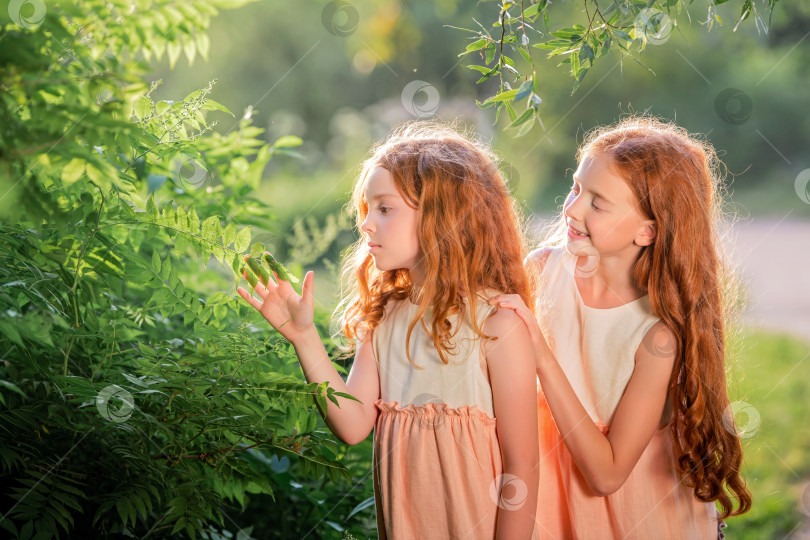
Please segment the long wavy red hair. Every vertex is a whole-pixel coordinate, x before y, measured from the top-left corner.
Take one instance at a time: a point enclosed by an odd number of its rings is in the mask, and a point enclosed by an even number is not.
[[[476,303],[465,300],[487,289],[519,294],[529,306],[533,305],[529,282],[522,263],[527,247],[522,216],[497,167],[497,159],[487,146],[449,126],[434,122],[410,122],[399,127],[372,149],[372,156],[364,162],[354,187],[350,204],[358,231],[368,212],[368,206],[363,201],[364,179],[378,165],[391,172],[397,187],[406,202],[417,210],[420,275],[431,276],[418,286],[413,285],[407,269],[380,271],[376,269],[361,232],[359,240],[349,248],[342,270],[344,288],[336,312],[344,337],[365,339],[366,333],[381,323],[388,301],[409,299],[419,306],[408,328],[408,346],[412,332],[419,321],[431,337],[444,363],[454,348],[452,317],[468,312],[476,334],[487,339],[477,324]],[[434,312],[429,330],[422,318],[430,306]]]
[[[726,328],[737,301],[737,281],[723,253],[718,232],[726,225],[720,188],[720,163],[712,146],[672,123],[645,116],[632,116],[612,125],[595,129],[587,134],[576,156],[579,162],[590,156],[609,156],[618,172],[633,190],[643,214],[656,222],[656,238],[653,244],[643,248],[633,268],[633,281],[638,290],[649,295],[651,307],[676,337],[676,359],[670,381],[669,397],[674,413],[671,427],[677,446],[677,464],[682,477],[702,502],[719,502],[722,517],[745,513],[751,508],[752,498],[741,475],[742,449],[740,437],[727,417],[731,412],[726,383]],[[549,243],[564,242],[565,219],[563,215],[558,230]],[[731,497],[737,500],[736,510]]]

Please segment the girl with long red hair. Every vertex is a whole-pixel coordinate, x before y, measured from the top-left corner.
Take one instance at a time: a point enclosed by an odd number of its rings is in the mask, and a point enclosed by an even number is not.
[[[722,537],[722,518],[748,511],[752,499],[741,476],[742,447],[734,425],[726,388],[724,315],[731,297],[724,294],[728,281],[717,236],[721,216],[716,157],[711,146],[672,124],[645,117],[632,117],[589,133],[580,150],[572,188],[565,202],[557,234],[524,261],[538,289],[534,315],[521,297],[510,295],[492,299],[491,303],[516,310],[529,328],[537,355],[537,372],[542,388],[539,398],[541,490],[536,518],[550,538],[666,538],[701,539]]]
[[[307,272],[300,297],[288,282],[278,277],[256,285],[257,300],[241,287],[238,292],[293,344],[306,378],[354,396],[359,402],[341,398],[340,405],[329,402],[324,417],[333,434],[348,444],[360,443],[374,429],[374,482],[380,538],[527,539],[533,536],[538,484],[538,445],[529,443],[538,437],[534,356],[528,331],[516,313],[488,305],[488,298],[510,292],[530,304],[531,287],[521,262],[526,253],[518,211],[488,148],[448,127],[430,123],[411,123],[394,131],[364,164],[354,188],[351,203],[361,237],[350,250],[344,265],[344,276],[351,283],[336,310],[346,339],[356,340],[355,359],[345,384],[329,360],[313,322],[313,272]]]

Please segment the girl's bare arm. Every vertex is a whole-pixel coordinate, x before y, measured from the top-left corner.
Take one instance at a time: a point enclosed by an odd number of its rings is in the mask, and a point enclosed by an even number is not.
[[[484,347],[493,396],[493,400],[503,464],[502,490],[498,492],[500,499],[495,502],[499,505],[496,534],[497,539],[531,539],[533,534],[538,493],[538,462],[539,456],[537,406],[537,385],[532,344],[526,328],[518,316],[510,310],[500,310],[485,322],[483,330],[487,335],[496,336],[497,340],[487,342]]]
[[[647,332],[635,357],[635,369],[617,409],[608,436],[604,435],[591,420],[545,340],[534,316],[518,295],[504,295],[490,300],[491,303],[515,310],[528,328],[534,348],[538,375],[547,401],[559,431],[580,472],[595,494],[603,496],[615,492],[626,480],[660,423],[666,399],[669,379],[674,363],[675,336],[660,321]],[[535,256],[533,264],[545,261]],[[609,351],[603,361],[610,362]],[[529,271],[538,271],[535,265]]]
[[[358,344],[354,361],[348,379],[344,382],[332,364],[313,322],[314,310],[313,288],[314,284],[314,272],[309,272],[304,279],[300,297],[288,282],[281,279],[273,271],[274,281],[271,277],[266,285],[260,281],[254,289],[260,299],[255,298],[243,288],[238,288],[239,294],[265,317],[268,322],[293,344],[307,382],[328,382],[329,386],[339,392],[349,393],[361,402],[338,397],[339,407],[327,399],[327,411],[321,411],[328,426],[337,437],[347,444],[357,444],[365,439],[373,427],[377,414],[375,403],[379,396],[379,378],[371,343],[371,333]]]
[[[541,385],[559,431],[578,468],[594,493],[600,496],[609,495],[621,487],[631,472],[659,425],[666,400],[668,384],[674,361],[674,353],[657,353],[652,337],[657,335],[659,339],[675,339],[662,323],[657,323],[646,335],[636,355],[636,367],[618,407],[608,434],[604,435],[595,425],[583,407],[556,359],[548,351],[538,360]],[[605,361],[611,361],[607,352]]]
[[[360,403],[338,397],[339,407],[327,399],[327,411],[321,411],[330,430],[343,442],[352,445],[362,442],[372,430],[377,417],[377,410],[374,404],[379,397],[379,380],[377,367],[371,343],[371,333],[366,340],[358,342],[356,353],[348,378],[345,383],[333,366],[324,348],[317,330],[313,327],[311,331],[294,341],[293,345],[308,382],[319,382],[328,381],[330,387],[337,391],[347,393],[358,399]]]

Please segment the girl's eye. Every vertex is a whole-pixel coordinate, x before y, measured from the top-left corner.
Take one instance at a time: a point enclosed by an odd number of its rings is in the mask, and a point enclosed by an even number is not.
[[[596,210],[600,210],[600,208],[596,206],[596,205],[593,201],[592,203],[592,207]]]
[[[390,209],[391,208],[384,206],[379,207],[379,209],[382,214],[387,214]]]

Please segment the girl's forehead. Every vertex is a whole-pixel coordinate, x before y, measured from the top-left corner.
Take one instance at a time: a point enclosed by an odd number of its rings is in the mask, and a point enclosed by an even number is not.
[[[602,179],[609,177],[621,178],[621,177],[613,159],[610,155],[601,154],[588,154],[584,156],[579,164],[577,169],[574,174],[577,180],[586,179]]]
[[[636,197],[629,184],[617,167],[613,157],[607,154],[600,153],[585,155],[579,165],[577,170],[574,174],[574,179],[586,189],[606,200],[619,203],[635,204]]]
[[[362,184],[362,199],[367,202],[384,196],[401,197],[392,174],[386,169],[380,166],[376,166],[368,172]]]

